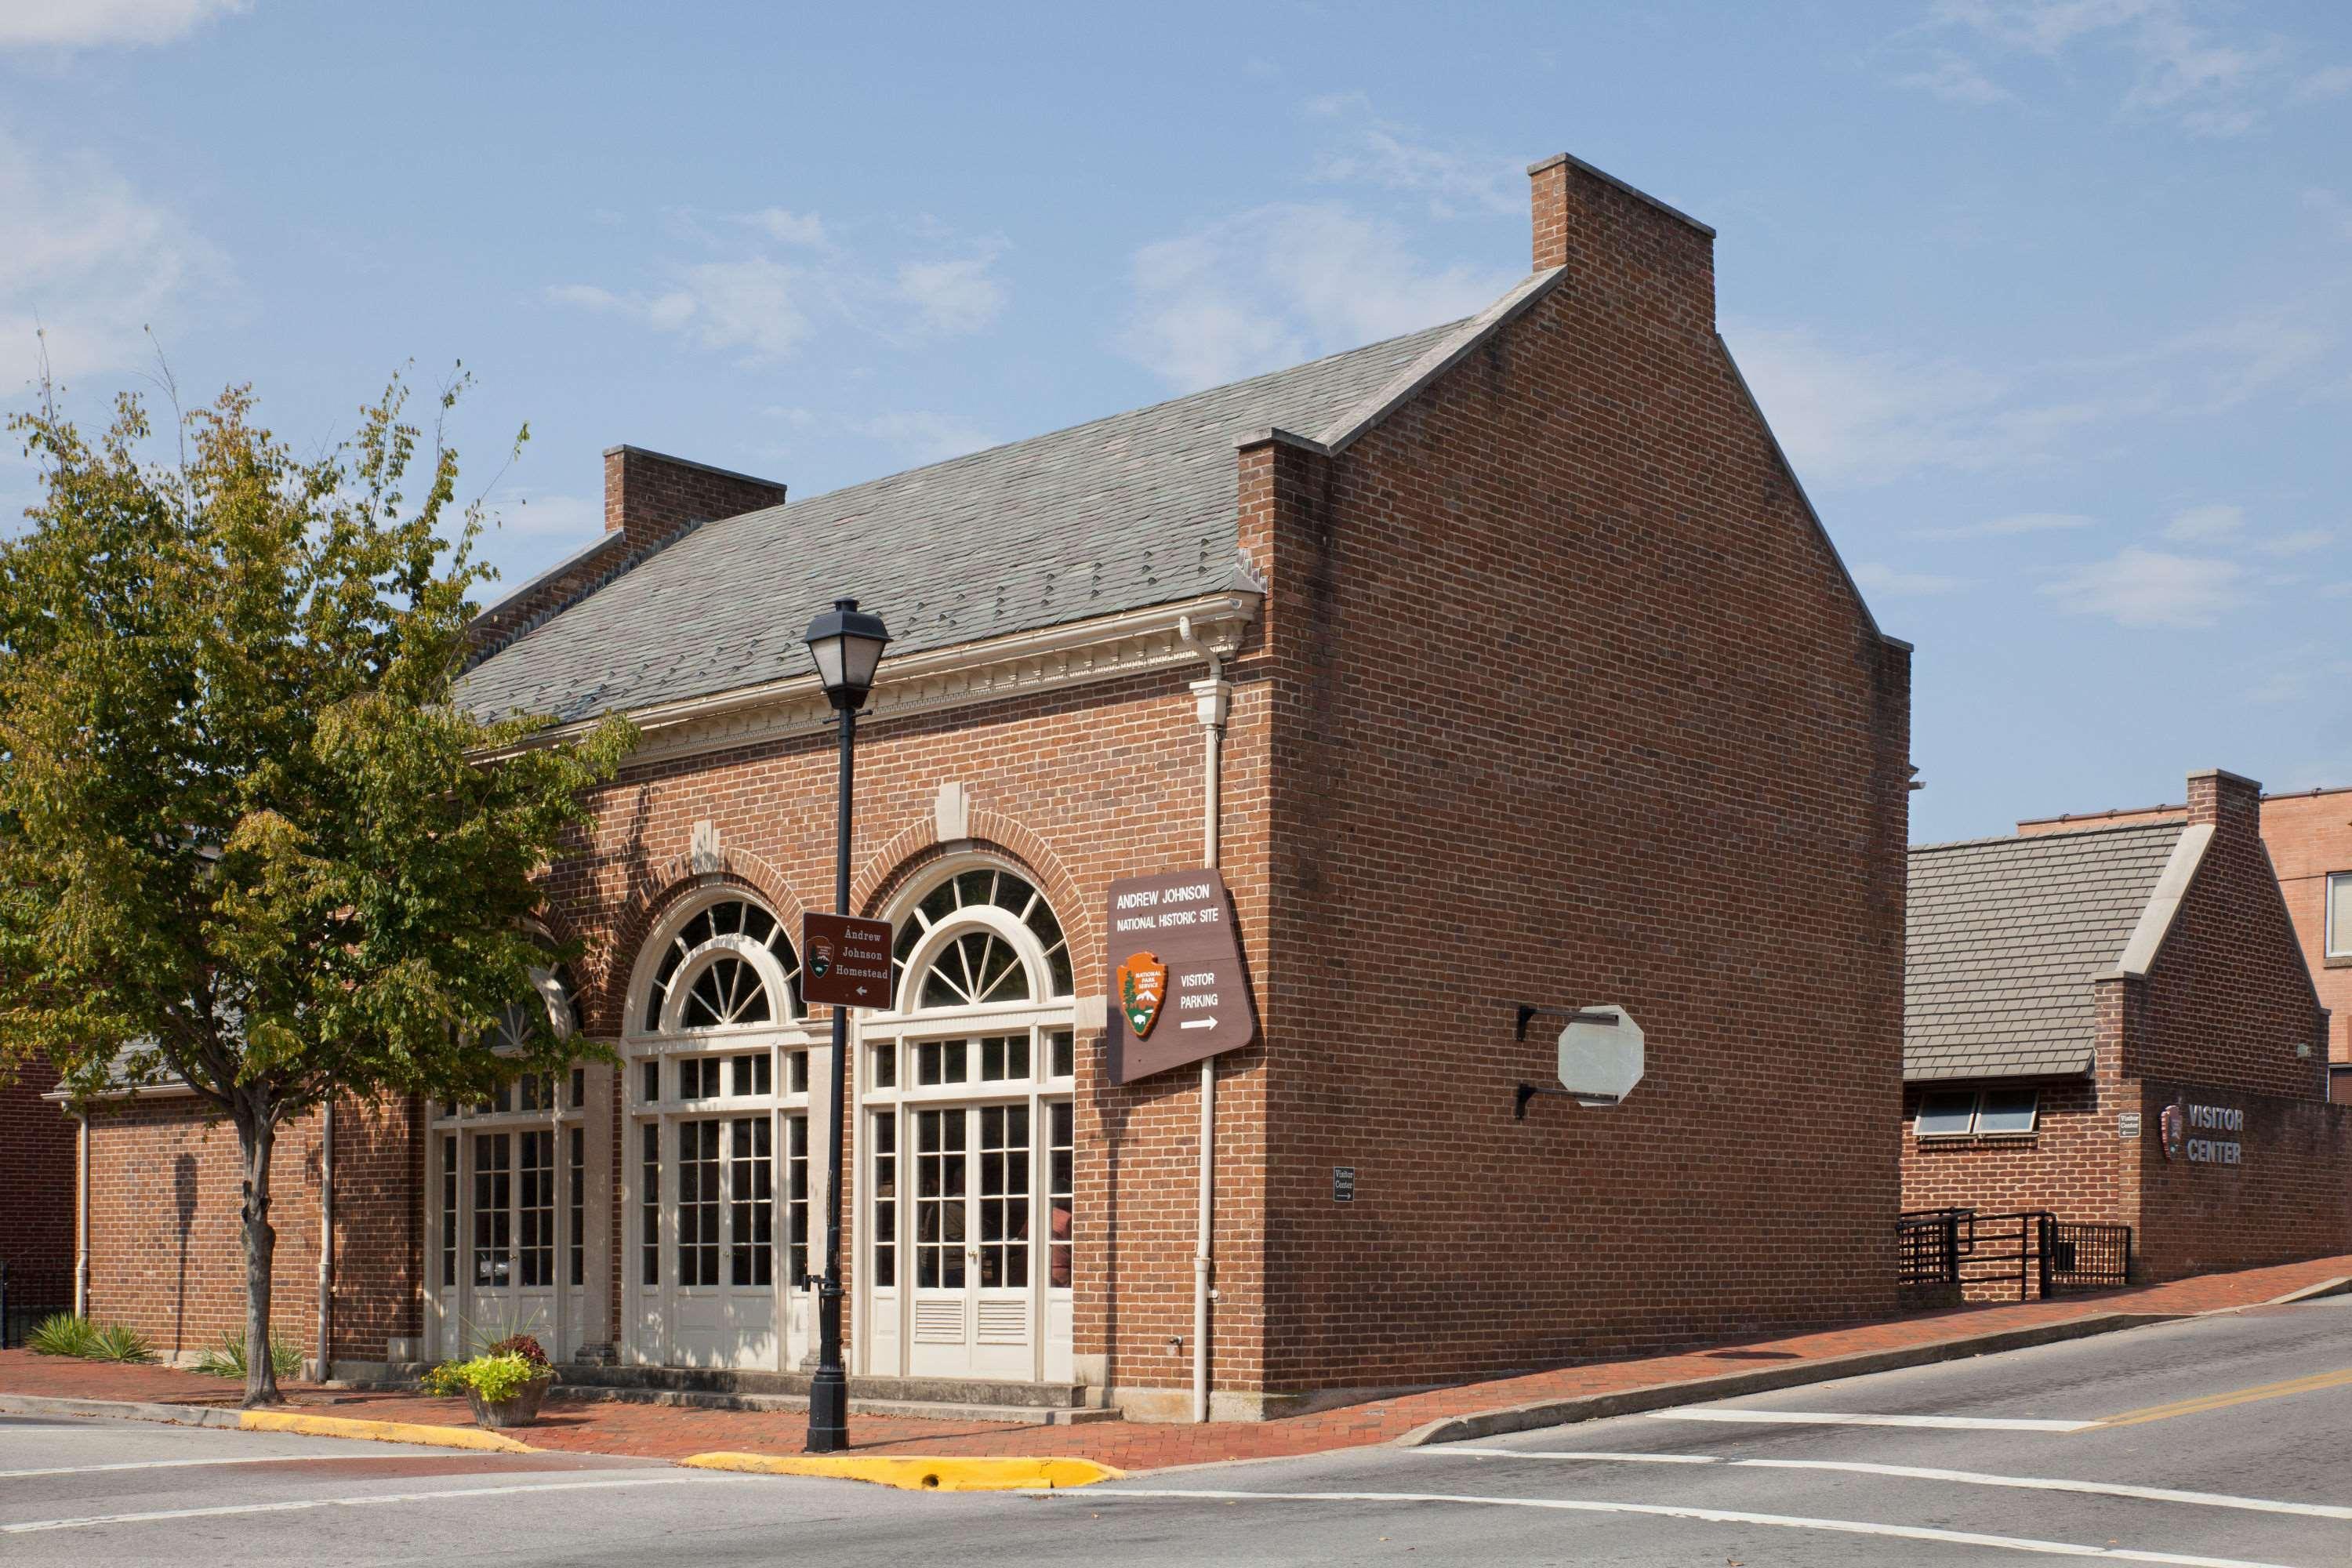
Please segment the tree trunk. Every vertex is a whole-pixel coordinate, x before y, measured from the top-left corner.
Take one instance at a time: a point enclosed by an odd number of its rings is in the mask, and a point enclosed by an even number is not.
[[[265,1113],[248,1111],[236,1117],[245,1164],[243,1220],[247,1268],[247,1376],[243,1405],[247,1408],[281,1404],[270,1346],[270,1319],[275,1231],[268,1219],[270,1175],[275,1127]]]

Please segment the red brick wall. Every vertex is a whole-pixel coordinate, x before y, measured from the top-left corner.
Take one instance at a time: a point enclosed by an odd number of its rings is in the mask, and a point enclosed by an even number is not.
[[[1276,695],[1274,973],[1261,977],[1274,1047],[1268,1257],[1274,1386],[1366,1385],[1455,1376],[1893,1309],[1908,714],[1908,657],[1875,635],[1740,393],[1713,334],[1711,258],[1703,236],[1614,186],[1560,164],[1550,205],[1570,279],[1419,398],[1334,460],[1276,442],[1246,451],[1244,498],[1271,494],[1272,554],[1244,532],[1270,584]],[[1513,1121],[1513,1084],[1550,1079],[1556,1022],[1513,1044],[1511,1001],[1624,1004],[1647,1032],[1649,1076],[1622,1107],[1601,1111],[1544,1100]],[[1333,1203],[1331,1167],[1356,1167],[1355,1201]],[[1538,247],[1549,194],[1538,176]]]
[[[146,1334],[163,1355],[194,1354],[216,1345],[224,1331],[243,1331],[245,1268],[240,1218],[242,1169],[236,1130],[229,1122],[208,1121],[199,1101],[177,1095],[129,1102],[92,1114],[91,1311],[100,1321],[130,1323]],[[412,1106],[398,1101],[372,1107],[347,1102],[338,1110],[336,1189],[337,1274],[333,1352],[338,1358],[384,1360],[386,1336],[416,1334],[417,1171]],[[315,1352],[321,1169],[318,1116],[282,1129],[273,1153],[271,1217],[277,1231],[271,1323],[309,1355]]]
[[[941,784],[959,783],[970,793],[971,838],[1028,869],[1069,931],[1078,995],[1098,998],[1104,987],[1103,905],[1115,878],[1200,863],[1202,745],[1187,682],[1203,673],[1198,665],[967,710],[861,723],[854,852],[856,907],[876,912],[936,848],[935,804]],[[835,754],[830,731],[716,756],[631,770],[597,797],[593,839],[556,868],[551,884],[559,921],[600,949],[581,970],[583,1018],[591,1036],[616,1037],[633,963],[667,902],[696,884],[686,861],[696,823],[712,822],[728,861],[726,878],[759,894],[796,930],[800,910],[831,905]],[[1077,1043],[1076,1354],[1109,1356],[1108,1380],[1125,1387],[1178,1387],[1189,1380],[1198,1104],[1198,1074],[1181,1071],[1118,1089],[1105,1081],[1101,1033],[1081,1030]],[[1247,1391],[1262,1385],[1263,1050],[1255,1047],[1223,1063],[1219,1098],[1218,1307],[1213,1347],[1216,1386]],[[1270,973],[1265,889],[1267,707],[1255,646],[1228,668],[1238,689],[1223,751],[1223,866],[1253,973]]]
[[[1947,1086],[1913,1084],[1905,1095],[1903,1139],[1903,1206],[1906,1210],[1970,1206],[1991,1213],[2046,1208],[2063,1220],[2118,1222],[2136,1200],[2137,1143],[2117,1136],[2117,1113],[2137,1107],[2137,1098],[2109,1093],[2103,1107],[2097,1087],[2085,1079],[2041,1083],[2036,1131],[2021,1137],[1919,1140],[1912,1129],[1922,1098]]]
[[[76,1186],[76,1131],[74,1122],[42,1096],[56,1085],[56,1074],[43,1062],[27,1062],[13,1083],[0,1089],[0,1190],[8,1195],[0,1211],[0,1260],[16,1271],[19,1287],[32,1289],[32,1273],[64,1278],[69,1294],[73,1261]]]
[[[2326,1096],[2325,1031],[2297,938],[2260,837],[2259,785],[2231,775],[2209,773],[2191,776],[2189,821],[2217,823],[2216,831],[2147,978],[2144,1008],[2126,1039],[2122,1069],[2127,1078],[2168,1077],[2291,1097],[2324,1100]]]
[[[2323,1005],[2330,1011],[2326,1057],[2336,1065],[2352,1065],[2352,958],[2328,959],[2325,950],[2325,890],[2328,873],[2352,871],[2352,791],[2341,790],[2266,797],[2262,807],[2263,834],[2305,961]]]
[[[2157,1280],[2352,1252],[2352,1109],[2305,1098],[2266,1095],[2232,1088],[2150,1079],[2141,1083],[2144,1132],[2138,1151],[2145,1225],[2137,1243],[2148,1277]],[[2218,1131],[2189,1128],[2188,1137],[2235,1142],[2242,1152],[2239,1164],[2191,1162],[2186,1152],[2168,1160],[2162,1146],[2161,1114],[2175,1100],[2242,1110],[2243,1130]]]

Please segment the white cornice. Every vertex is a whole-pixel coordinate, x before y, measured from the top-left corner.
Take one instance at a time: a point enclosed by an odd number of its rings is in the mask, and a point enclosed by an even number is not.
[[[1198,661],[1205,650],[1231,658],[1260,610],[1262,594],[1234,588],[1149,608],[972,643],[895,657],[886,660],[862,717],[877,721],[1055,689]],[[635,767],[820,731],[833,724],[833,714],[814,674],[627,711],[644,737],[625,765]],[[576,738],[593,727],[591,720],[541,731],[529,744],[546,744]]]

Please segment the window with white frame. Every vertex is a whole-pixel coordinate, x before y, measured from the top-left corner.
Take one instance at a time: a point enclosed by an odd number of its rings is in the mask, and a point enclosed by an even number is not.
[[[2325,953],[2327,958],[2352,957],[2352,870],[2328,874],[2326,882]]]
[[[1914,1134],[1922,1139],[2023,1135],[2033,1132],[2037,1127],[2039,1089],[2032,1088],[1996,1088],[1981,1089],[1937,1090],[1924,1094],[1915,1115]]]

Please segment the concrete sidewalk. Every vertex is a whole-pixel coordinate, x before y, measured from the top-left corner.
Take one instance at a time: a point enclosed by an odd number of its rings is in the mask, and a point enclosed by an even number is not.
[[[1131,1472],[1190,1464],[1294,1456],[1392,1441],[1443,1441],[1724,1397],[2120,1329],[2170,1317],[2257,1307],[2298,1295],[2352,1286],[2352,1257],[2341,1257],[2055,1301],[1964,1308],[1656,1357],[1609,1361],[1439,1389],[1271,1422],[1200,1426],[1115,1422],[1062,1427],[853,1415],[852,1445],[872,1453],[1086,1458]],[[798,1414],[711,1410],[598,1400],[553,1399],[541,1423],[516,1434],[535,1447],[674,1458],[717,1450],[776,1454],[798,1452],[806,1419]],[[0,1394],[234,1405],[237,1385],[165,1369],[95,1364],[14,1351],[0,1352]],[[396,1393],[337,1392],[290,1383],[285,1388],[296,1408],[317,1415],[442,1426],[471,1426],[465,1402]]]

